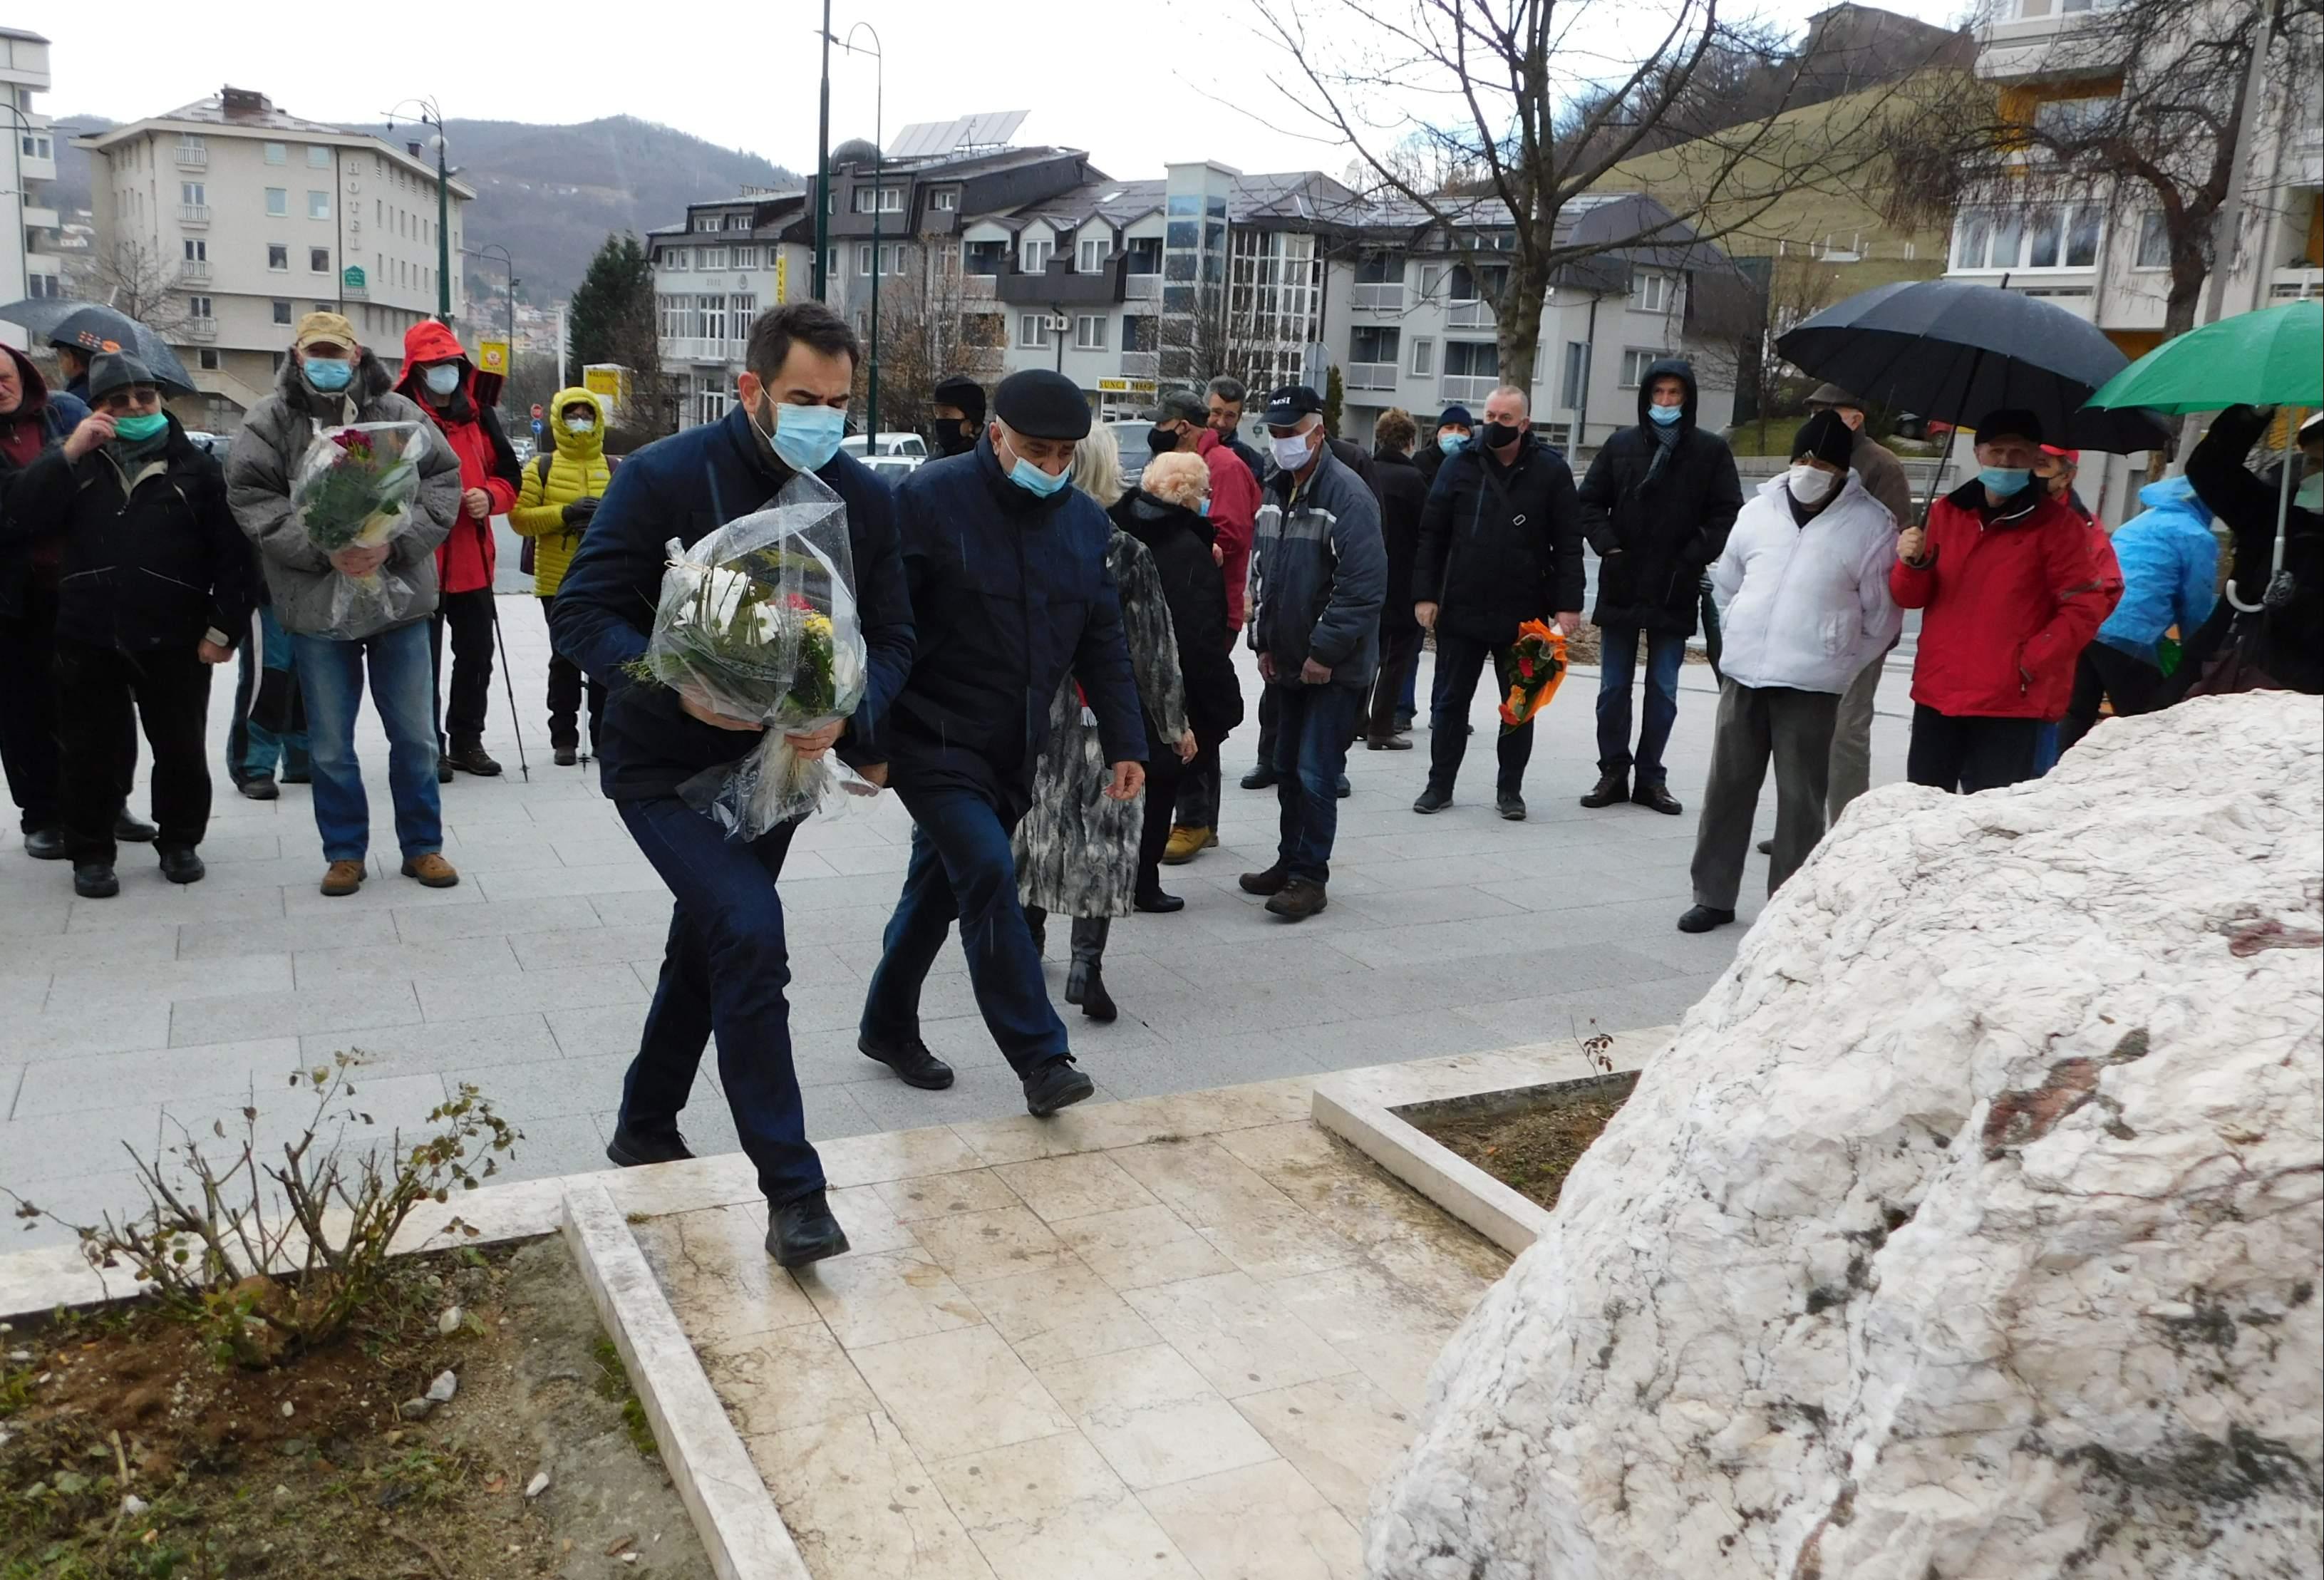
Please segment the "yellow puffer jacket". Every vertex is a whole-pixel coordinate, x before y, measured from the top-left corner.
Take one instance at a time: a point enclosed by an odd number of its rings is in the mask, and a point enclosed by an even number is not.
[[[610,483],[610,471],[603,452],[604,422],[602,402],[584,388],[560,390],[548,411],[547,430],[556,447],[545,468],[539,457],[526,465],[518,503],[509,518],[517,533],[535,540],[535,591],[539,596],[554,596],[583,535],[565,529],[563,507],[583,498],[602,497]],[[566,407],[585,402],[598,412],[597,425],[585,435],[567,431],[562,419]]]

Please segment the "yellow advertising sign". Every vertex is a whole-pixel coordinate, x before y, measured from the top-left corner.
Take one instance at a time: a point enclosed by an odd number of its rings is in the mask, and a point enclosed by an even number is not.
[[[505,376],[510,369],[509,344],[505,339],[488,338],[478,341],[478,365],[479,371]]]
[[[618,399],[622,393],[622,369],[610,365],[587,366],[584,374],[584,387],[594,394]]]
[[[1157,389],[1156,381],[1146,379],[1101,378],[1096,383],[1101,393],[1154,393]]]
[[[775,281],[774,300],[778,306],[787,301],[788,260],[778,247],[775,262]]]

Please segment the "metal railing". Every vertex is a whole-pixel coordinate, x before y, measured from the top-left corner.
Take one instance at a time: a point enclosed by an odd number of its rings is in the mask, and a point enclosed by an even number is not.
[[[669,337],[659,342],[664,357],[679,360],[725,363],[742,359],[746,355],[747,340],[704,337]]]
[[[1480,402],[1490,396],[1500,382],[1498,375],[1446,375],[1440,380],[1442,398],[1448,402]]]
[[[1159,353],[1150,352],[1123,352],[1120,357],[1121,373],[1124,377],[1151,379],[1158,377]]]
[[[208,149],[204,146],[181,143],[175,150],[175,162],[178,165],[187,167],[205,167],[208,162]]]
[[[1357,283],[1351,288],[1351,304],[1353,310],[1362,312],[1399,313],[1403,310],[1405,286],[1401,283]]]
[[[208,260],[188,260],[181,264],[180,271],[183,277],[191,280],[208,280],[210,276],[210,267]]]
[[[1343,380],[1346,388],[1353,390],[1393,391],[1398,381],[1398,364],[1391,363],[1350,363],[1342,365]]]
[[[1480,300],[1452,301],[1448,308],[1446,322],[1448,328],[1492,328],[1497,322],[1490,302]]]
[[[213,318],[202,319],[190,319],[186,321],[181,332],[189,341],[214,341],[218,338],[219,331],[217,321]]]

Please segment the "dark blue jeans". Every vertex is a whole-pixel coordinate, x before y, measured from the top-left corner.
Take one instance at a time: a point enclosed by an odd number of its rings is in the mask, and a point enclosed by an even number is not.
[[[924,980],[956,919],[977,1006],[994,1041],[1020,1077],[1069,1051],[1065,1029],[1050,1004],[1037,953],[1019,902],[1011,845],[1013,827],[986,799],[965,789],[898,790],[915,823],[909,862],[899,903],[883,937],[883,956],[872,979],[861,1022],[862,1035],[882,1044],[908,1044],[920,1036],[919,999]]]
[[[1291,877],[1326,884],[1337,824],[1337,781],[1344,772],[1347,752],[1367,695],[1361,688],[1329,683],[1322,685],[1268,686],[1267,695],[1275,700],[1276,726],[1275,762],[1279,808],[1278,863]]]
[[[1600,688],[1597,702],[1599,766],[1602,774],[1633,774],[1635,786],[1661,787],[1667,780],[1662,756],[1676,718],[1679,677],[1688,642],[1683,634],[1659,631],[1646,632],[1648,654],[1646,698],[1635,758],[1630,749],[1631,692],[1640,627],[1601,627]]]
[[[253,633],[239,646],[237,687],[226,751],[228,774],[237,787],[250,779],[272,777],[279,769],[288,778],[301,779],[309,776],[307,732],[298,682],[291,635],[278,624],[270,607],[261,607],[253,620]]]
[[[788,823],[749,843],[730,839],[717,825],[675,797],[616,802],[625,826],[674,895],[675,903],[662,967],[638,1052],[624,1080],[621,1115],[623,1127],[658,1135],[675,1131],[709,1038],[716,1036],[720,1076],[743,1146],[770,1204],[780,1205],[825,1187],[821,1161],[806,1138],[802,1099],[795,1073],[785,992],[789,977],[783,911],[776,883],[797,825]]]
[[[366,679],[390,744],[389,776],[399,846],[406,858],[441,851],[442,835],[436,737],[431,717],[433,681],[429,624],[422,619],[355,641],[295,633],[292,640],[308,728],[314,813],[327,862],[364,859],[371,828],[367,800],[354,742],[355,721]]]

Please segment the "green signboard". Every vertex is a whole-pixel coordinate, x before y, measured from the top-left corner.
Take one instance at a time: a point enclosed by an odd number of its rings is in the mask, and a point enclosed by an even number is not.
[[[351,265],[343,270],[343,288],[351,291],[361,291],[366,288],[366,274],[363,267]]]

